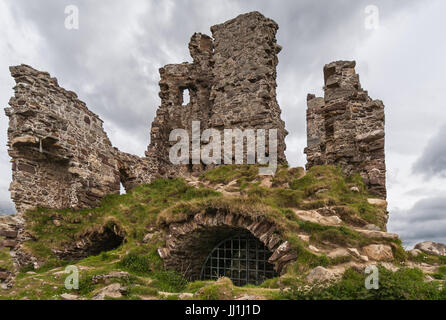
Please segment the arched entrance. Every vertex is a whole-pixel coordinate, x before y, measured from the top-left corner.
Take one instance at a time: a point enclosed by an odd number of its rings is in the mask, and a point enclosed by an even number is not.
[[[232,240],[234,245],[235,237],[241,237],[240,245],[245,246],[248,240],[248,246],[244,247],[248,252],[248,263],[251,259],[251,267],[244,262],[240,264],[241,271],[258,270],[257,276],[248,277],[243,273],[228,275],[238,284],[254,283],[252,279],[262,283],[262,278],[267,278],[283,273],[289,263],[295,260],[298,256],[293,251],[288,241],[284,240],[278,231],[276,224],[268,219],[254,219],[250,216],[229,212],[219,209],[211,210],[207,208],[203,211],[182,221],[163,224],[165,232],[165,246],[158,248],[158,252],[163,261],[166,269],[172,269],[183,274],[187,279],[194,280],[202,279],[203,266],[209,263],[219,263],[225,261],[230,264],[233,259],[232,267],[243,259],[238,257],[246,257],[243,252],[231,251],[227,257],[219,256],[229,250],[226,240]],[[217,272],[218,276],[229,271],[227,266]],[[253,259],[249,258],[249,251],[260,255]],[[211,254],[218,254],[219,259],[213,259]],[[208,278],[213,277],[214,273],[207,272]],[[276,273],[271,274],[270,264]],[[268,262],[265,268],[262,262]]]
[[[231,279],[235,285],[242,286],[249,284],[259,285],[267,279],[275,277],[280,275],[274,270],[274,266],[267,261],[271,257],[272,253],[263,243],[253,236],[250,232],[244,231],[230,238],[224,240],[217,245],[211,252],[206,259],[201,271],[200,280],[216,280],[221,277],[227,277]]]

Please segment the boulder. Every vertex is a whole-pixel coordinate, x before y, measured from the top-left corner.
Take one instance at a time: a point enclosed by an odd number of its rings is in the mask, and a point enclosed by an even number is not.
[[[427,242],[417,243],[419,244],[415,245],[415,249],[417,249],[428,254],[439,256],[446,256],[446,245],[441,243],[437,243],[429,241],[425,241]]]
[[[294,210],[295,213],[298,218],[302,220],[320,224],[322,225],[331,226],[336,226],[341,225],[342,221],[339,217],[335,215],[331,216],[324,216],[314,210]]]
[[[130,275],[128,272],[118,271],[113,271],[108,274],[98,275],[93,276],[92,281],[92,282],[96,284],[101,282],[106,283],[110,280],[113,279],[125,279],[130,277]]]
[[[369,204],[375,205],[381,207],[387,207],[387,201],[382,199],[368,198],[370,199],[367,199]]]
[[[363,255],[362,255],[359,257],[361,261],[366,262],[370,261],[369,260],[369,258],[367,256]]]
[[[356,248],[347,248],[347,250],[349,253],[350,254],[354,257],[359,258],[360,256],[360,254]]]
[[[381,229],[377,226],[374,224],[366,224],[368,225],[364,226],[364,229],[372,231],[381,231]]]
[[[355,229],[357,232],[364,236],[368,238],[377,239],[384,239],[395,240],[399,238],[398,235],[399,234],[390,233],[379,231],[371,230],[359,229]]]
[[[387,245],[379,244],[374,244],[367,246],[362,249],[363,253],[369,258],[376,261],[391,261],[394,259],[392,250],[391,246]]]
[[[346,257],[350,256],[350,254],[348,250],[344,248],[338,248],[328,253],[327,257],[334,259],[332,258]]]
[[[61,295],[61,299],[62,298],[65,300],[78,300],[78,296],[77,295],[67,294],[69,293],[65,293]]]
[[[123,293],[127,291],[127,287],[122,287],[121,284],[117,283],[113,283],[113,284],[107,286],[101,289],[93,298],[93,300],[105,300],[106,297],[111,298],[121,298]]]
[[[422,251],[418,249],[413,249],[408,251],[411,255],[415,257],[422,253]]]
[[[190,299],[191,299],[195,296],[191,293],[182,293],[179,295],[179,299],[181,300]]]
[[[307,276],[306,280],[311,283],[323,282],[332,280],[335,276],[334,272],[321,266],[319,266],[310,271],[310,272]]]

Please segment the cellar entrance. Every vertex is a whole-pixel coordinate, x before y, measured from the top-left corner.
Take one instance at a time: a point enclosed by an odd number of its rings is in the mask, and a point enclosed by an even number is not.
[[[216,280],[221,277],[227,277],[231,279],[236,286],[243,286],[247,284],[259,285],[267,279],[279,276],[279,274],[274,270],[274,266],[267,261],[272,254],[265,245],[250,233],[251,232],[243,231],[217,244],[206,259],[202,268],[200,276],[201,280]]]

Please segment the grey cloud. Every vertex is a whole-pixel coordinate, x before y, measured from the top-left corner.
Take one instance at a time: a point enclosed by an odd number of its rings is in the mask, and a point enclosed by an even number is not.
[[[225,2],[201,1],[156,1],[148,2],[134,1],[125,4],[118,0],[103,2],[61,0],[44,0],[32,2],[17,0],[11,3],[18,21],[31,21],[38,29],[45,42],[45,62],[42,67],[58,77],[60,83],[77,92],[90,108],[106,121],[113,123],[113,127],[132,135],[141,145],[141,153],[147,143],[149,127],[159,103],[157,95],[158,68],[168,63],[178,63],[190,59],[187,48],[188,39],[196,31],[208,33],[210,25],[222,22],[244,12],[258,10],[277,21],[280,26],[278,42],[285,47],[281,54],[278,72],[279,98],[290,135],[305,135],[305,100],[307,91],[319,91],[322,86],[322,65],[336,59],[353,59],[352,52],[368,34],[364,27],[364,9],[369,3],[365,1],[342,2],[326,1],[229,1]],[[69,3],[79,6],[80,26],[79,31],[68,31],[63,27],[64,9]],[[412,5],[412,1],[405,2],[405,6],[397,6],[398,1],[376,1],[384,19]],[[135,25],[135,30],[128,29],[128,25]]]
[[[426,198],[419,201],[411,208],[408,210],[394,210],[390,212],[390,217],[392,228],[392,232],[398,233],[403,240],[405,245],[412,246],[417,243],[425,241],[432,241],[446,243],[446,197],[436,197]]]
[[[367,73],[367,63],[369,56],[355,56],[357,50],[374,34],[364,28],[365,7],[371,3],[367,0],[345,1],[284,0],[280,1],[256,0],[201,1],[197,0],[181,1],[166,0],[158,1],[134,0],[130,1],[114,0],[101,1],[73,0],[5,0],[18,26],[29,25],[40,37],[39,46],[32,54],[34,64],[27,61],[17,61],[16,57],[10,57],[1,64],[28,63],[57,77],[61,85],[78,93],[79,97],[86,102],[89,108],[104,120],[106,129],[114,145],[124,151],[142,155],[149,142],[150,125],[160,101],[158,95],[159,67],[169,63],[178,63],[191,60],[187,46],[190,37],[195,31],[210,34],[209,26],[221,23],[242,13],[257,10],[279,23],[278,42],[284,49],[279,55],[278,78],[278,98],[289,135],[287,153],[290,164],[294,166],[304,164],[306,94],[311,93],[322,94],[323,77],[322,68],[324,64],[337,59],[355,59],[362,62],[357,66]],[[421,5],[417,1],[377,0],[372,2],[380,9],[380,17],[383,24],[404,13],[417,11]],[[80,30],[70,31],[63,27],[65,6],[73,4],[79,6]],[[10,168],[5,146],[0,150],[6,155],[0,160],[4,168],[1,178],[6,182],[0,186],[0,202],[9,200],[7,188],[10,178]],[[379,77],[380,88],[396,85],[399,81],[393,80],[390,86],[383,77]],[[396,138],[393,147],[400,145],[407,140],[404,132]],[[6,107],[9,96],[0,90],[1,105]],[[387,97],[376,95],[387,103],[395,92],[393,88]],[[392,111],[398,108],[395,102],[387,111],[392,119]],[[18,39],[10,38],[4,40],[8,43],[15,43]],[[5,120],[2,124],[3,133],[7,130]],[[368,89],[368,84],[363,82],[364,87]]]
[[[421,156],[414,165],[413,170],[416,173],[424,175],[426,177],[431,178],[435,176],[446,177],[446,124],[440,128],[440,130],[437,135],[434,136],[428,143]]]

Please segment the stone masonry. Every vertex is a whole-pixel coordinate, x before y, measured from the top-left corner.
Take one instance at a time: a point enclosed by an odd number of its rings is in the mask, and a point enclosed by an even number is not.
[[[355,61],[338,61],[325,65],[324,70],[324,98],[309,94],[307,98],[308,107],[307,112],[307,147],[305,151],[307,158],[307,169],[316,165],[339,165],[345,174],[359,173],[367,184],[371,192],[386,199],[386,173],[384,144],[385,140],[385,121],[384,106],[381,100],[372,100],[366,91],[362,89],[359,80],[359,76],[355,71]]]
[[[167,65],[160,69],[160,91],[161,105],[152,124],[150,145],[143,158],[121,152],[112,146],[102,126],[102,120],[71,92],[59,87],[57,80],[45,72],[41,72],[25,65],[11,67],[11,73],[16,82],[15,94],[5,111],[10,120],[8,132],[8,152],[12,159],[13,180],[10,188],[18,213],[38,207],[82,209],[96,207],[107,194],[119,193],[121,183],[128,190],[138,185],[151,182],[155,177],[167,177],[200,172],[207,168],[202,162],[176,167],[169,162],[169,151],[174,142],[169,142],[169,135],[173,129],[185,129],[192,135],[192,121],[200,121],[200,132],[209,128],[220,130],[232,128],[242,129],[278,129],[278,163],[285,163],[285,138],[287,133],[276,98],[276,68],[281,47],[276,43],[277,23],[253,11],[211,28],[212,37],[197,33],[192,36],[189,47],[193,62]],[[307,124],[308,128],[307,167],[324,164],[338,164],[346,174],[357,172],[361,174],[372,191],[385,199],[384,122],[384,106],[380,100],[372,100],[360,86],[359,77],[355,72],[355,62],[339,61],[324,66],[325,94],[323,99],[308,94]],[[189,90],[190,102],[184,106],[183,92]]]
[[[9,118],[8,141],[8,152],[11,157],[13,176],[10,191],[18,213],[38,207],[78,209],[96,207],[107,194],[119,193],[121,182],[127,191],[140,184],[151,182],[156,177],[180,175],[185,172],[199,172],[207,168],[201,163],[184,166],[173,166],[169,160],[170,147],[176,142],[169,142],[169,135],[173,129],[185,129],[192,134],[192,121],[200,121],[200,131],[211,127],[220,131],[231,128],[246,129],[278,129],[278,163],[286,163],[284,138],[287,134],[276,98],[276,77],[277,55],[282,48],[276,44],[275,35],[279,27],[276,23],[257,12],[252,12],[211,28],[213,38],[197,33],[192,36],[189,47],[193,62],[165,66],[160,69],[160,91],[161,105],[152,124],[150,144],[144,158],[121,152],[112,146],[103,128],[101,119],[87,108],[84,102],[80,101],[75,93],[61,88],[56,79],[27,65],[11,67],[10,71],[16,82],[15,93],[5,111]],[[184,106],[182,93],[189,89],[190,103]]]
[[[5,109],[7,115],[10,119],[8,133],[9,154],[12,162],[13,180],[10,187],[11,196],[16,205],[18,214],[35,207],[64,208],[90,208],[96,206],[105,195],[119,193],[121,181],[126,188],[149,181],[155,170],[149,159],[143,159],[122,153],[113,147],[102,127],[102,120],[88,109],[82,101],[78,100],[76,94],[59,87],[56,79],[45,72],[40,72],[26,65],[9,68],[16,82],[15,95],[9,102],[11,107]]]
[[[276,43],[275,35],[279,25],[255,11],[238,17],[222,24],[211,27],[213,38],[197,33],[193,35],[189,44],[190,53],[194,63],[187,63],[168,65],[160,69],[161,106],[152,125],[151,142],[147,153],[149,157],[156,155],[158,161],[169,167],[169,147],[176,142],[166,144],[173,129],[185,129],[192,135],[192,121],[200,121],[200,131],[211,128],[219,130],[223,141],[223,129],[278,129],[278,163],[285,163],[285,138],[287,134],[284,123],[280,117],[281,111],[276,99],[276,67],[278,63],[277,55],[282,48]],[[191,164],[184,170],[199,171],[205,169],[204,164]],[[189,91],[190,101],[189,105],[183,105],[183,93],[185,89]]]

